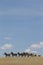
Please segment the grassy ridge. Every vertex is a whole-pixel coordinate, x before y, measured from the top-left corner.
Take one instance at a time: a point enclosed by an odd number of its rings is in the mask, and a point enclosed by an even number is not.
[[[41,57],[33,57],[27,58],[23,57],[25,58],[21,58],[17,57],[19,58],[0,58],[0,65],[43,65],[43,58]]]

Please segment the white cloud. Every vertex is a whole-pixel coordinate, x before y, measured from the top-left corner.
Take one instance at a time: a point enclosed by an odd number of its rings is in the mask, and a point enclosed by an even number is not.
[[[40,48],[40,45],[38,44],[35,44],[31,45],[31,48]]]
[[[29,52],[28,53],[32,50],[28,48],[28,49],[25,50],[25,52]]]
[[[4,37],[5,40],[11,40],[11,37]]]
[[[37,53],[37,51],[35,50],[29,49],[29,48],[25,50],[25,52],[30,53]]]
[[[0,48],[0,49],[4,50],[2,49],[10,49],[14,47],[10,44],[6,44],[1,47]]]
[[[37,53],[37,51],[31,51],[31,53]]]
[[[35,49],[37,49],[43,48],[43,42],[38,43],[40,44],[32,44],[29,49],[28,47],[25,51],[26,52],[32,53],[31,52],[37,53],[37,51],[37,50]],[[35,52],[34,50],[36,50]]]
[[[39,44],[43,46],[43,42],[39,42],[41,43]]]
[[[43,48],[43,42],[38,43],[40,44],[35,44],[31,45],[31,48]]]

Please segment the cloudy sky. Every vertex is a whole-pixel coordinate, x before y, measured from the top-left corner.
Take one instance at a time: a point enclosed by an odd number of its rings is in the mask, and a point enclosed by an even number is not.
[[[28,49],[33,45],[33,48],[35,46],[36,49],[37,47],[36,43],[37,44],[39,45],[41,41],[42,43],[43,41],[43,0],[0,0],[0,47],[1,49],[2,47],[2,51],[0,48],[0,54],[1,53],[6,51],[6,48],[4,51],[3,48],[5,48],[7,46],[9,48],[10,48],[12,44],[13,48],[8,50],[7,51],[11,51],[11,50],[15,52],[19,51],[23,51],[27,49]],[[39,50],[40,49],[34,51],[40,51],[37,53],[39,53],[43,54],[43,50],[42,52],[43,48],[42,48]],[[36,44],[34,45],[32,44]]]

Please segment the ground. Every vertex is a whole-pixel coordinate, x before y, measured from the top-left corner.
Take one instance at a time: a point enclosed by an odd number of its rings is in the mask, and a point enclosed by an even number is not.
[[[0,65],[43,65],[43,57],[26,57],[28,58],[25,57],[21,58],[23,57],[18,57],[12,58],[6,57],[8,58],[0,58]]]

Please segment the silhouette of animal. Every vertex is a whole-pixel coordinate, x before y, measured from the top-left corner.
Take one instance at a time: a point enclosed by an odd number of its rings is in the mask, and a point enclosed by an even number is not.
[[[37,55],[40,57],[41,57],[41,55]]]
[[[23,53],[18,52],[17,54],[19,54],[17,55],[23,57]]]
[[[6,51],[4,54],[7,58],[7,56],[10,57],[10,53],[6,53]]]
[[[12,57],[15,56],[17,56],[17,53],[15,53],[11,52]]]

